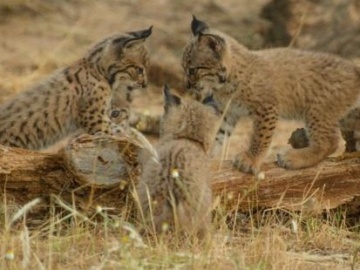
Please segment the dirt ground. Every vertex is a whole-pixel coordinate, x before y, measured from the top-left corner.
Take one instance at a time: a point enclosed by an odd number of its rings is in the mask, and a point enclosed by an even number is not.
[[[151,114],[162,114],[162,98],[161,94],[162,84],[165,82],[182,92],[182,71],[180,66],[182,51],[190,34],[190,24],[192,13],[210,24],[232,35],[245,45],[255,49],[262,48],[264,40],[261,34],[270,24],[259,17],[262,7],[268,0],[249,1],[245,0],[212,1],[202,0],[195,1],[139,0],[76,1],[72,0],[48,2],[44,1],[32,1],[28,2],[7,0],[0,8],[0,103],[12,97],[57,69],[67,66],[80,57],[91,44],[102,38],[115,32],[133,31],[153,25],[154,31],[148,43],[153,65],[150,78],[151,84],[146,91],[139,92],[134,104],[135,109],[139,111],[147,111]],[[247,146],[248,136],[251,129],[251,122],[245,118],[238,126],[222,156],[229,159],[240,150]],[[287,147],[287,141],[292,131],[301,126],[301,123],[291,122],[280,122],[277,129],[268,161],[274,160],[274,154],[282,147]],[[340,146],[340,153],[343,146],[343,141]]]

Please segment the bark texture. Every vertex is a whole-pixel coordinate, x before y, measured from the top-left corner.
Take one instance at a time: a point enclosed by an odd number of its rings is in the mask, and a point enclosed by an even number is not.
[[[99,206],[111,208],[114,214],[122,212],[125,206],[133,208],[133,201],[131,191],[139,174],[137,159],[138,152],[141,148],[138,143],[129,140],[125,138],[105,137],[96,137],[85,135],[75,139],[66,147],[56,154],[37,152],[0,146],[0,174],[1,194],[7,203],[14,203],[21,206],[35,198],[41,198],[42,202],[32,211],[32,215],[43,215],[46,211],[52,197],[56,196],[69,205],[75,205],[77,210],[89,215],[94,213],[95,209]],[[309,169],[289,171],[278,167],[274,164],[268,164],[264,167],[265,179],[258,179],[252,175],[242,173],[232,168],[230,161],[214,161],[212,165],[213,176],[212,183],[214,198],[219,197],[222,204],[229,213],[236,211],[247,212],[252,209],[285,209],[293,211],[305,211],[316,214],[322,213],[331,209],[346,208],[349,215],[358,215],[360,211],[360,159],[355,153],[339,158],[328,159],[317,166]]]

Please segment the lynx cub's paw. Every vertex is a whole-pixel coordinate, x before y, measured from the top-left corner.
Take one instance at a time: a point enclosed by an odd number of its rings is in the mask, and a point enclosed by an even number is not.
[[[260,171],[259,170],[258,166],[256,166],[253,158],[251,158],[247,152],[237,154],[233,162],[234,167],[238,169],[243,172],[249,173],[256,174]]]
[[[289,166],[287,161],[285,157],[284,159],[284,154],[277,153],[279,154],[276,155],[277,159],[276,162],[279,166],[284,168],[288,168],[288,166]]]
[[[290,149],[286,151],[285,151],[282,153],[278,153],[277,156],[277,164],[281,167],[285,168],[286,169],[299,169],[305,167],[306,167],[304,163],[303,165],[303,161],[299,156],[299,151],[295,149]]]

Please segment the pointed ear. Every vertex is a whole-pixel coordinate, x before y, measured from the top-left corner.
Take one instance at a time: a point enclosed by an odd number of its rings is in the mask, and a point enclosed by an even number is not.
[[[181,100],[178,96],[174,95],[172,95],[169,87],[167,86],[169,85],[165,85],[163,90],[164,96],[164,106],[165,112],[168,112],[169,108],[173,106],[177,106],[181,104]]]
[[[209,47],[211,50],[217,53],[218,53],[224,48],[225,44],[225,43],[224,39],[216,35],[208,34],[201,34],[198,39],[199,43]]]
[[[209,28],[207,24],[206,23],[199,20],[193,14],[193,19],[191,23],[191,29],[194,36],[201,34],[206,30]]]
[[[221,114],[220,110],[218,106],[218,103],[213,99],[213,95],[210,95],[206,97],[202,102],[204,105],[212,107],[217,115],[220,115]]]
[[[130,32],[126,33],[130,35],[130,37],[125,40],[123,45],[125,49],[126,48],[130,48],[137,45],[142,44],[152,33],[152,27],[154,26],[151,26],[147,29],[138,31]]]
[[[134,37],[135,38],[141,39],[145,39],[151,35],[152,34],[152,30],[153,26],[151,26],[147,29],[136,31],[126,33]]]

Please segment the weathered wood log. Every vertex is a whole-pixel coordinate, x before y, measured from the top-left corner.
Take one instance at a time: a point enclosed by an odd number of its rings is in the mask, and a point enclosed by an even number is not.
[[[300,170],[287,170],[278,167],[274,164],[268,164],[264,167],[265,175],[265,179],[259,181],[253,176],[235,171],[231,168],[231,162],[223,162],[219,170],[219,164],[214,164],[213,168],[215,172],[213,182],[213,189],[214,195],[219,195],[224,194],[223,199],[226,203],[228,210],[233,211],[238,209],[243,210],[254,208],[260,208],[285,209],[295,211],[299,210],[316,213],[320,213],[326,210],[344,207],[348,207],[348,214],[355,214],[360,212],[360,205],[358,201],[360,194],[360,159],[354,155],[349,155],[342,158],[330,158],[316,166],[311,168]]]
[[[138,176],[136,158],[139,147],[135,142],[123,138],[107,137],[96,137],[88,135],[82,135],[74,140],[57,154],[36,152],[27,150],[0,146],[0,181],[1,189],[0,194],[7,203],[11,204],[22,205],[36,198],[42,199],[40,203],[32,213],[38,216],[44,215],[44,208],[48,208],[52,195],[58,196],[62,201],[71,205],[75,205],[77,210],[90,214],[94,212],[97,206],[107,206],[113,208],[112,212],[116,212],[129,202],[129,187],[137,174]]]
[[[56,154],[43,153],[0,146],[0,176],[1,194],[6,201],[22,205],[33,199],[38,197],[42,198],[42,204],[35,210],[34,215],[41,213],[36,210],[47,208],[52,195],[58,196],[65,202],[88,214],[93,213],[97,206],[111,207],[114,213],[120,213],[124,207],[131,205],[132,197],[129,192],[135,183],[139,172],[136,160],[137,154],[140,148],[139,144],[125,138],[105,137],[93,137],[88,135],[81,136],[70,143],[67,147]],[[265,179],[259,181],[252,175],[242,173],[232,169],[230,161],[214,161],[212,166],[213,174],[213,188],[214,198],[220,196],[222,204],[228,211],[242,211],[246,212],[252,209],[270,209],[305,210],[309,212],[320,213],[329,209],[336,209],[340,207],[346,207],[349,214],[360,214],[360,161],[358,157],[351,156],[343,159],[328,159],[317,166],[308,169],[293,171],[286,170],[278,167],[274,164],[268,164],[264,167]]]

